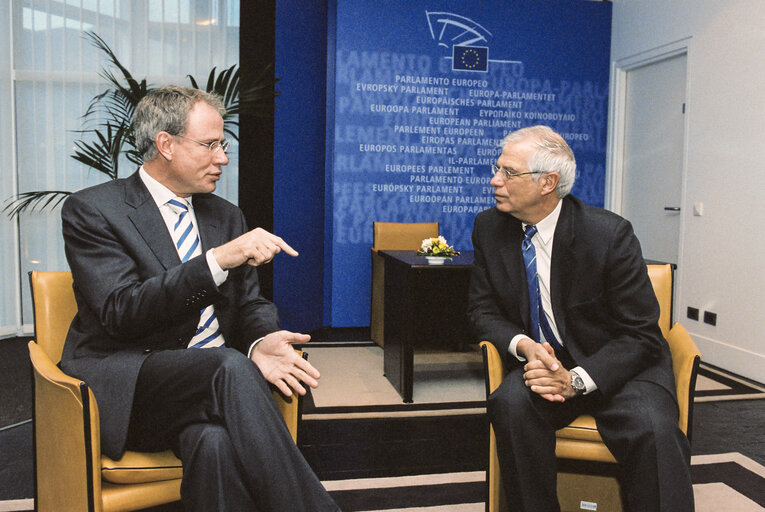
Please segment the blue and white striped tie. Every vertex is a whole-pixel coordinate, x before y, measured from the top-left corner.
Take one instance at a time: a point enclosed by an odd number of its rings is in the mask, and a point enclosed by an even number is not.
[[[552,330],[544,310],[541,299],[536,261],[536,251],[533,244],[532,239],[537,232],[536,226],[531,225],[527,225],[524,232],[524,238],[521,245],[522,252],[525,268],[529,297],[531,338],[536,342],[541,343],[546,340],[557,352],[563,349]],[[542,334],[540,337],[540,328],[541,327]]]
[[[184,263],[193,257],[201,254],[201,246],[197,231],[190,218],[188,204],[184,198],[173,198],[167,204],[179,217],[173,228],[173,237],[181,262]],[[224,340],[219,330],[219,325],[212,304],[201,310],[200,320],[195,334],[187,346],[191,348],[210,348],[224,345]]]

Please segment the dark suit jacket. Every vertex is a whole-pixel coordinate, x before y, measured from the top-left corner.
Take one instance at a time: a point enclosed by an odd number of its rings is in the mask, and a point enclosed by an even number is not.
[[[78,311],[66,339],[61,364],[64,371],[87,382],[95,394],[100,412],[102,452],[113,458],[120,457],[124,449],[136,380],[144,358],[152,351],[163,349],[184,349],[195,332],[201,309],[213,303],[227,345],[245,352],[253,341],[279,328],[275,306],[261,296],[255,268],[247,265],[230,270],[226,281],[217,288],[208,267],[204,252],[244,233],[247,229],[243,215],[237,207],[215,195],[197,195],[192,199],[204,254],[182,264],[158,208],[137,172],[128,178],[115,180],[73,194],[63,203],[62,218],[66,255],[72,272]]]
[[[568,195],[563,203],[554,238],[551,266],[551,298],[555,320],[565,346],[575,362],[586,370],[606,397],[616,392],[630,379],[645,379],[661,385],[674,396],[674,379],[668,347],[658,326],[659,307],[648,276],[639,243],[629,222],[613,213],[587,205]],[[511,368],[521,363],[507,351],[511,340],[516,334],[529,334],[529,302],[521,251],[522,227],[518,219],[493,208],[482,212],[476,218],[473,234],[475,256],[470,287],[468,313],[477,338],[494,343]]]

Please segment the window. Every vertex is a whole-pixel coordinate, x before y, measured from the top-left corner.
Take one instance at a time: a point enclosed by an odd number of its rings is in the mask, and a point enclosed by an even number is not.
[[[106,61],[102,52],[82,36],[85,31],[93,31],[106,41],[122,63],[138,79],[145,77],[151,85],[177,84],[190,85],[186,75],[193,75],[199,84],[204,84],[211,68],[223,69],[238,62],[239,30],[239,0],[20,0],[1,3],[0,15],[0,130],[0,201],[18,192],[41,190],[74,191],[103,182],[107,178],[70,158],[82,121],[81,117],[93,96],[105,89],[105,80],[98,75]],[[0,336],[31,332],[32,312],[27,273],[32,270],[68,270],[61,235],[60,208],[22,214],[14,221],[3,215],[0,219],[0,274],[3,284],[0,293]],[[219,182],[217,193],[233,202],[237,200],[238,165],[236,140],[232,143],[224,179]],[[126,161],[120,165],[120,177],[125,177],[136,170]]]

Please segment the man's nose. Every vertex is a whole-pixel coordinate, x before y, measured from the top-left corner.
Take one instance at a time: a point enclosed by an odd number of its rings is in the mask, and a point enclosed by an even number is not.
[[[216,164],[220,165],[224,165],[228,164],[229,160],[227,155],[225,151],[224,152],[221,148],[213,153],[214,157],[213,160]]]
[[[500,173],[498,172],[496,173],[495,173],[490,182],[490,183],[493,187],[498,188],[504,185],[505,182],[499,177]]]

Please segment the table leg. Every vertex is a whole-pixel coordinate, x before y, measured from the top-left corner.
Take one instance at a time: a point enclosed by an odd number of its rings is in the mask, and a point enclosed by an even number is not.
[[[412,337],[414,330],[414,323],[411,318],[407,318],[407,313],[414,310],[414,290],[413,275],[406,266],[397,265],[387,258],[385,264],[384,345],[384,372],[386,377],[402,397],[405,403],[411,403],[413,399],[413,381],[414,365]]]

